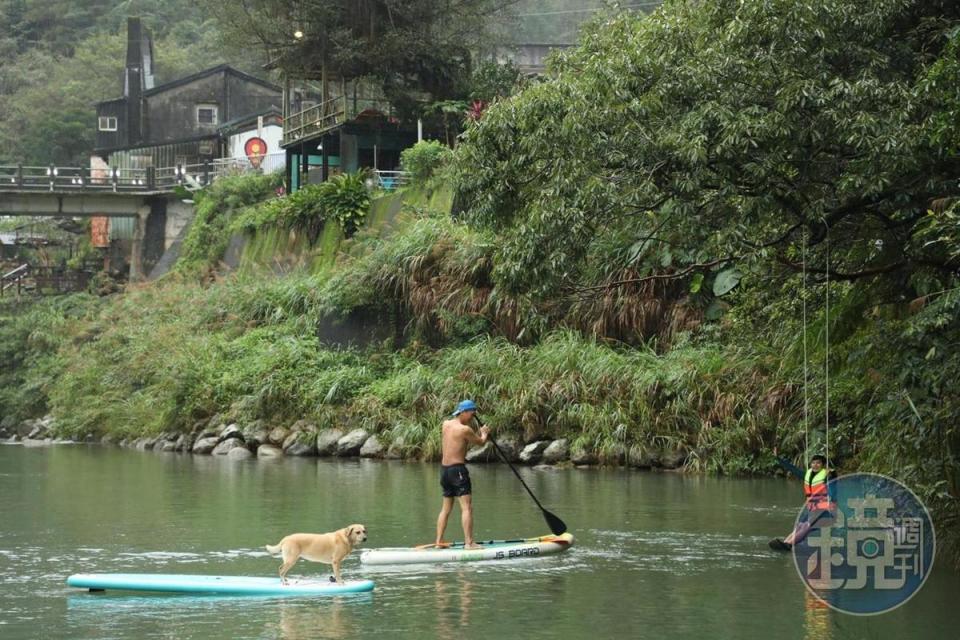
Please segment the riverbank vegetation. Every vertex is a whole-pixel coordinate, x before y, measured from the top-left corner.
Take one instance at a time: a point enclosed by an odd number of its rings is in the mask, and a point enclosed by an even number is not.
[[[452,216],[449,197],[412,199],[389,228],[358,224],[351,238],[340,240],[335,260],[288,271],[245,269],[229,274],[218,266],[230,231],[305,233],[267,187],[243,181],[208,192],[209,208],[185,242],[184,268],[170,278],[105,299],[82,296],[0,309],[0,353],[4,359],[0,414],[22,418],[51,411],[69,434],[190,432],[213,415],[280,425],[307,418],[322,427],[363,427],[423,458],[437,457],[437,424],[459,397],[474,397],[498,432],[526,441],[560,437],[612,464],[679,454],[689,471],[771,472],[773,447],[797,460],[827,450],[841,469],[885,472],[909,484],[933,509],[947,545],[960,517],[960,349],[959,129],[960,15],[952,3],[883,0],[868,14],[853,0],[808,4],[747,2],[669,3],[649,17],[619,16],[596,21],[578,47],[556,58],[548,77],[490,105],[468,128],[455,152],[423,153],[427,187],[457,192]]]

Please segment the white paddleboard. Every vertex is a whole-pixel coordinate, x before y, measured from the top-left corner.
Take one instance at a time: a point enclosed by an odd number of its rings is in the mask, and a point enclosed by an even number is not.
[[[478,542],[480,549],[465,549],[463,543],[454,543],[450,546],[441,548],[426,546],[407,548],[386,548],[365,550],[361,555],[361,562],[368,565],[412,564],[496,560],[513,560],[531,558],[560,553],[570,548],[574,542],[574,536],[568,532],[558,536],[553,535],[522,539]]]

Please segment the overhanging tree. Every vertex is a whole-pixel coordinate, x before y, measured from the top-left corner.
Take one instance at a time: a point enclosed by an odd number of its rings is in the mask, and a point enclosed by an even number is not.
[[[411,106],[412,98],[426,95],[435,100],[463,95],[470,75],[471,52],[488,45],[496,23],[493,16],[516,0],[244,0],[236,3],[211,3],[225,28],[225,38],[234,45],[245,46],[254,43],[265,46],[277,66],[292,75],[374,79],[388,98],[401,108]]]
[[[882,0],[866,12],[853,0],[810,3],[747,1],[706,3],[670,2],[647,19],[620,15],[595,24],[578,49],[557,61],[554,78],[487,112],[461,145],[461,191],[472,221],[510,232],[499,269],[501,280],[519,290],[532,288],[545,295],[582,287],[591,245],[612,235],[610,269],[593,285],[618,286],[646,277],[707,275],[738,265],[740,269],[799,268],[798,248],[804,238],[811,249],[807,270],[837,279],[856,280],[886,274],[892,281],[924,270],[942,279],[956,273],[957,262],[916,241],[933,201],[959,195],[960,156],[942,140],[947,127],[940,104],[957,89],[927,77],[940,60],[954,56],[960,10],[955,3]],[[833,256],[829,264],[822,248],[829,230]],[[630,266],[637,277],[616,278]]]

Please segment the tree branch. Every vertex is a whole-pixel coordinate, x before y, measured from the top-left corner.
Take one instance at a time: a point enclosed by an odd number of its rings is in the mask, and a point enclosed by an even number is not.
[[[656,274],[639,278],[633,278],[616,281],[594,286],[577,288],[571,291],[571,293],[581,293],[617,287],[628,284],[636,284],[650,281],[678,279],[686,276],[697,270],[712,267],[739,259],[743,256],[731,256],[703,263],[693,264],[677,272],[666,274]]]

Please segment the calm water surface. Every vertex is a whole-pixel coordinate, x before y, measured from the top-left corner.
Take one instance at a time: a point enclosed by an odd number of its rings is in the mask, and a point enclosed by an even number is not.
[[[326,532],[357,521],[368,525],[371,546],[404,546],[431,541],[440,498],[437,466],[419,463],[317,460],[242,461],[82,446],[25,447],[0,445],[0,639],[31,638],[701,638],[715,640],[730,638],[960,638],[960,577],[940,566],[917,596],[892,613],[866,619],[835,613],[808,597],[789,557],[766,550],[767,539],[787,532],[799,506],[799,484],[779,479],[730,479],[610,470],[520,471],[547,507],[565,520],[578,540],[567,554],[520,562],[424,567],[363,568],[355,551],[344,567],[347,578],[374,578],[376,591],[348,597],[283,599],[147,595],[97,595],[65,587],[64,578],[74,572],[133,572],[274,575],[279,563],[261,547],[295,531]],[[507,467],[473,465],[477,538],[497,538],[548,533],[540,515]],[[330,570],[323,565],[300,561],[293,574],[323,576]],[[461,538],[456,512],[447,538]]]

